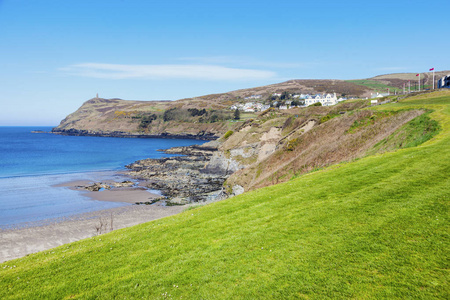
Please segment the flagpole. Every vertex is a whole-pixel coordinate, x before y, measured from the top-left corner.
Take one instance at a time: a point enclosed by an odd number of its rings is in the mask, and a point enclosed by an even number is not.
[[[433,67],[433,91],[435,88],[435,71]]]
[[[420,72],[418,75],[419,79],[418,78],[419,89],[419,93],[420,91]]]

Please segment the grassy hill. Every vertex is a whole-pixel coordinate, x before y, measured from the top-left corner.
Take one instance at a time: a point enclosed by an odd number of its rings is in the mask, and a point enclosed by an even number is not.
[[[292,299],[343,298],[448,299],[450,290],[448,283],[449,254],[450,140],[450,91],[440,91],[407,98],[398,102],[373,108],[377,110],[431,109],[430,117],[439,123],[441,133],[420,146],[369,156],[350,163],[344,163],[298,177],[284,183],[249,192],[227,200],[189,210],[179,215],[121,230],[0,264],[0,299],[89,299],[93,298],[162,299]]]
[[[412,82],[411,83],[411,90],[418,89],[418,77],[415,75],[418,73],[395,73],[391,74],[380,75],[367,79],[347,80],[347,82],[351,83],[368,88],[375,92],[381,92],[386,93],[388,88],[391,93],[397,92],[402,94],[403,90],[403,84],[408,91],[408,81]],[[420,73],[421,85],[421,90],[425,84],[425,89],[431,89],[433,85],[433,77],[432,72],[426,72],[424,73]],[[443,76],[448,75],[450,71],[439,71],[435,73],[435,86],[437,86],[437,80]]]

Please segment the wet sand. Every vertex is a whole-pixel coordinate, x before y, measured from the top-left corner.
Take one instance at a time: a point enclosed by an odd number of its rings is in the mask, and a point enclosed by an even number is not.
[[[154,199],[161,197],[161,194],[153,193],[144,188],[140,186],[126,187],[113,188],[109,190],[106,190],[91,192],[79,187],[88,186],[94,184],[94,181],[80,180],[75,181],[67,182],[66,183],[55,185],[55,187],[65,187],[76,190],[80,191],[86,196],[93,200],[114,202],[131,203],[133,204],[137,202],[148,202]],[[101,182],[112,186],[114,183],[114,181],[109,180]]]
[[[97,230],[101,218],[108,223],[106,232],[110,232],[110,221],[112,216],[114,230],[131,226],[151,221],[157,219],[169,216],[182,212],[186,207],[182,206],[173,206],[167,207],[156,203],[152,205],[129,205],[122,207],[93,212],[68,217],[63,220],[57,220],[52,223],[41,225],[37,224],[26,228],[0,230],[0,262],[22,257],[32,253],[50,249],[65,244],[98,235]]]
[[[116,188],[94,192],[90,192],[78,187],[93,184],[93,181],[77,181],[67,182],[56,186],[80,190],[84,195],[89,197],[94,200],[101,201],[123,202],[125,206],[116,208],[85,213],[57,219],[46,220],[27,224],[18,224],[17,228],[0,229],[0,262],[22,257],[32,253],[50,249],[64,244],[95,236],[99,234],[98,228],[101,220],[109,225],[100,232],[103,233],[111,231],[111,220],[113,220],[112,230],[124,228],[169,216],[182,212],[187,207],[179,206],[165,206],[160,202],[150,205],[130,205],[139,202],[149,202],[153,199],[161,197],[161,195],[155,193],[151,193],[141,187],[124,187]]]

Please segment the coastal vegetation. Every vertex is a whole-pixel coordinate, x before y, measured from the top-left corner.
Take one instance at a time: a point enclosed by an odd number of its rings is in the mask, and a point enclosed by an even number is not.
[[[230,147],[246,134],[250,138],[265,128],[264,136],[269,140],[271,128],[279,128],[281,137],[285,137],[291,149],[282,149],[264,164],[258,164],[258,171],[281,163],[285,155],[297,155],[305,149],[301,144],[312,140],[314,135],[329,136],[336,134],[332,129],[341,130],[348,149],[360,145],[370,134],[388,131],[386,136],[379,134],[379,141],[364,146],[357,158],[329,166],[326,159],[323,164],[312,165],[315,172],[295,172],[295,176],[281,168],[273,171],[279,184],[254,190],[226,200],[188,210],[178,215],[102,235],[0,264],[0,298],[5,299],[93,298],[202,299],[249,299],[256,298],[279,299],[345,298],[424,299],[446,299],[449,293],[448,280],[449,233],[448,214],[450,191],[450,91],[439,91],[400,99],[395,103],[367,108],[363,102],[345,103],[338,108],[313,107],[304,114],[293,111],[291,120],[273,111],[264,112],[264,120],[250,119],[239,125],[226,141]],[[316,127],[300,126],[319,122],[323,118],[328,119]],[[317,146],[329,144],[331,140],[326,139]],[[328,154],[315,148],[320,155]],[[351,132],[345,133],[352,126]]]

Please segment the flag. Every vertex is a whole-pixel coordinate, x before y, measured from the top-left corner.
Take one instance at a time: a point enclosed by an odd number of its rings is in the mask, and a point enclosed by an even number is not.
[[[419,76],[421,74],[416,74],[416,76]]]
[[[430,68],[432,69],[429,69],[429,71],[434,71],[434,68]]]

